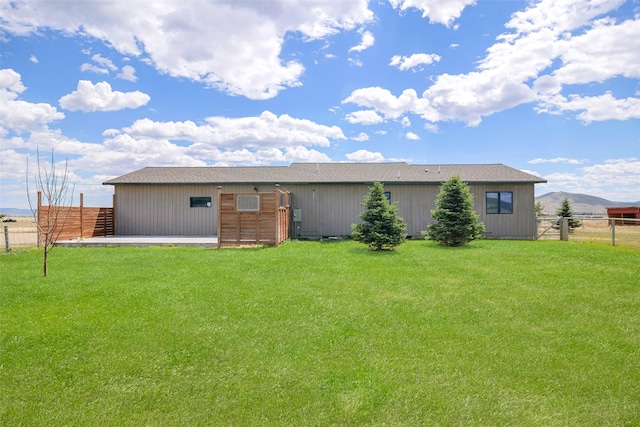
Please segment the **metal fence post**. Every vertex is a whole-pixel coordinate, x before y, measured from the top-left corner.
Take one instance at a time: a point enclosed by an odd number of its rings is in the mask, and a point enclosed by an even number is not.
[[[4,228],[4,235],[5,245],[5,249],[7,253],[10,252],[9,239],[8,230],[8,226],[5,225]]]

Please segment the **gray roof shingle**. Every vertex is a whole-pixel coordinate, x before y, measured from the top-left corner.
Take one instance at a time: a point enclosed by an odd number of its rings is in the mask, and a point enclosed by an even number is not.
[[[371,183],[375,181],[386,183],[413,183],[440,184],[456,174],[464,181],[470,183],[543,183],[547,180],[501,164],[478,164],[412,165],[402,162],[388,163],[293,163],[289,166],[233,167],[147,167],[104,182],[105,185],[144,184],[223,184],[238,183],[257,184],[336,183]]]

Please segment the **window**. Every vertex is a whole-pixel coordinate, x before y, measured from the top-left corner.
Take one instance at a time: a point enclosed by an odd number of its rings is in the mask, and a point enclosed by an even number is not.
[[[486,192],[486,214],[513,214],[513,192]]]
[[[391,202],[391,192],[387,191],[386,192],[385,190],[384,195],[389,202]]]
[[[237,195],[236,203],[236,207],[237,211],[260,211],[260,195]]]
[[[190,207],[192,208],[205,207],[210,208],[211,206],[211,197],[190,197]]]

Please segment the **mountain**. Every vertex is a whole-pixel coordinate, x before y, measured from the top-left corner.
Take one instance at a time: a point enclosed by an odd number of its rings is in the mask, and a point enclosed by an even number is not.
[[[570,202],[573,213],[577,215],[586,214],[607,215],[606,207],[629,206],[640,206],[640,202],[617,202],[594,196],[573,193],[561,192],[553,192],[536,197],[536,202],[540,202],[544,206],[543,213],[545,214],[554,215],[560,206],[562,200],[566,197]]]
[[[4,214],[8,217],[19,216],[31,216],[32,214],[31,210],[29,209],[4,208],[0,208],[0,214]]]

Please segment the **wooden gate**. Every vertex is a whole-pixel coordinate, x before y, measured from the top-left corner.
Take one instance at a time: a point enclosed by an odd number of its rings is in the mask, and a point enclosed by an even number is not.
[[[290,192],[278,189],[272,193],[223,193],[219,188],[218,193],[218,247],[245,245],[264,245],[277,246],[289,238],[291,217]]]

